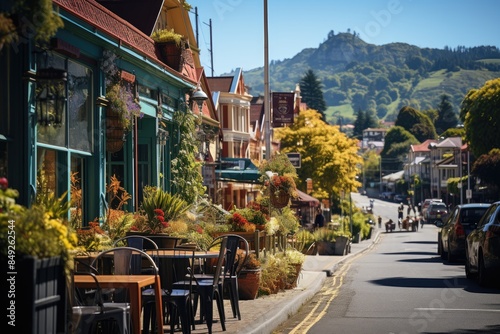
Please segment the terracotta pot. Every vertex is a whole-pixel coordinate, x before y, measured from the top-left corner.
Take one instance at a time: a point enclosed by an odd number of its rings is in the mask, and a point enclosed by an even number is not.
[[[167,65],[173,69],[177,71],[181,70],[184,64],[185,58],[186,42],[182,42],[180,46],[173,42],[156,42],[155,44],[157,56],[161,60]]]
[[[238,280],[238,292],[240,300],[252,300],[256,298],[258,293],[260,283],[261,273],[261,269],[243,269],[240,273]]]

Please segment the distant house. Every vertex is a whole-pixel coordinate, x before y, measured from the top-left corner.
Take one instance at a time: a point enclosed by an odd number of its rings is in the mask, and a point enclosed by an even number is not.
[[[384,139],[386,134],[388,130],[387,128],[368,128],[363,131],[363,135],[361,145],[361,151],[370,150],[375,150],[379,153],[383,150],[384,144]]]

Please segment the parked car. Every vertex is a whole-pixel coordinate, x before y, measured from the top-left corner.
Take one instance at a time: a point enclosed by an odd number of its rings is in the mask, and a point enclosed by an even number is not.
[[[449,215],[445,222],[436,224],[437,226],[441,228],[438,234],[438,254],[440,254],[442,259],[446,259],[448,262],[452,262],[456,260],[465,260],[465,240],[467,236],[477,225],[479,221],[490,205],[487,203],[471,203],[469,204],[457,205]]]
[[[427,209],[431,202],[442,202],[442,199],[425,199],[423,203],[422,202],[421,210],[421,214],[424,218]]]
[[[392,201],[394,197],[395,193],[393,192],[382,192],[381,194],[380,192],[379,198],[385,200],[390,200]]]
[[[466,252],[465,271],[467,278],[472,278],[476,276],[480,285],[484,286],[494,281],[498,282],[498,275],[500,272],[500,201],[492,204],[479,221],[476,228],[470,232],[466,239],[465,252]]]
[[[425,211],[424,216],[424,220],[425,218],[427,224],[435,223],[437,221],[443,221],[447,218],[448,210],[447,205],[442,202],[431,202],[427,209]]]
[[[403,195],[399,194],[395,194],[393,198],[394,202],[407,204],[407,197]]]

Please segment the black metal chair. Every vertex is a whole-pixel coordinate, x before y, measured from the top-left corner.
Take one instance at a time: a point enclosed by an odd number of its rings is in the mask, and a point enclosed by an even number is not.
[[[222,238],[227,238],[226,251],[222,272],[221,283],[223,282],[224,290],[226,291],[229,298],[234,318],[241,320],[241,314],[239,309],[238,278],[240,272],[248,258],[250,251],[248,241],[242,236],[234,234],[225,234],[214,239],[209,249],[219,246]],[[195,274],[195,279],[199,280],[207,278],[212,278],[214,274]]]
[[[200,303],[200,312],[205,319],[209,334],[212,334],[213,314],[213,303],[215,302],[218,310],[221,326],[223,331],[226,331],[225,322],[224,306],[223,297],[223,287],[224,279],[222,275],[223,273],[223,265],[226,257],[227,247],[227,237],[223,236],[217,240],[220,242],[219,251],[219,255],[213,276],[211,277],[204,277],[198,278],[194,276],[195,283],[193,290],[199,295]]]
[[[89,298],[84,298],[78,289],[73,286],[71,290],[73,294],[71,299],[73,303],[72,308],[72,333],[77,334],[90,334],[97,333],[98,328],[107,333],[126,334],[131,332],[130,313],[130,306],[126,304],[115,305],[109,304],[103,302],[102,291],[99,282],[96,269],[89,265],[76,259],[75,261],[78,263],[80,268],[85,267],[87,271],[78,271],[73,273],[72,278],[74,274],[89,275],[93,278],[96,284],[95,289],[92,289],[93,302],[88,303]]]
[[[195,249],[175,248],[173,251],[173,258],[162,263],[168,264],[168,269],[170,270],[169,279],[175,282],[180,276],[184,280],[187,272],[188,281],[183,285],[176,285],[171,282],[165,283],[162,296],[164,304],[165,314],[168,315],[170,326],[170,332],[174,333],[177,323],[177,319],[180,319],[181,329],[183,334],[187,334],[191,333],[191,329],[195,329],[194,318],[194,314],[192,302],[194,280],[193,273],[193,267],[195,263]],[[150,327],[153,333],[157,332],[156,329],[156,319],[155,308],[151,306],[154,301],[154,291],[148,289],[143,292],[144,307],[143,322],[143,334],[148,334]],[[166,273],[164,268],[163,272]]]

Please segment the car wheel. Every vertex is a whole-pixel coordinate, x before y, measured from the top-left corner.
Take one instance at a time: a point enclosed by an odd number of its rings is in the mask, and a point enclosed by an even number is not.
[[[466,247],[465,270],[466,278],[468,279],[472,279],[474,278],[474,274],[471,271],[470,266],[468,252]]]
[[[447,258],[447,260],[449,263],[453,263],[455,260],[454,256],[452,255],[451,250],[448,242]]]
[[[441,233],[438,233],[438,245],[437,254],[440,255],[442,254],[442,242]]]
[[[443,259],[443,260],[447,259],[448,255],[444,248],[442,244],[442,240],[441,242],[441,251],[440,256],[441,254],[441,259]]]
[[[487,286],[489,282],[487,281],[489,280],[487,271],[484,264],[484,260],[482,254],[480,254],[478,260],[478,282],[480,286],[485,287]]]

